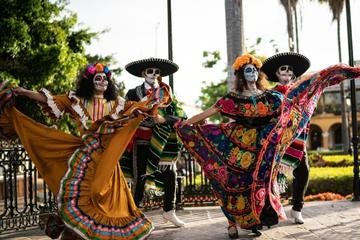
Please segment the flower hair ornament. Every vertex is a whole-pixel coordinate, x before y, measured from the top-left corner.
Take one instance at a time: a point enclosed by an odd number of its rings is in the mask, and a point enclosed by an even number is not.
[[[260,69],[262,65],[262,64],[261,60],[257,58],[250,54],[244,54],[244,55],[237,57],[235,61],[232,66],[232,67],[235,71],[239,71],[241,68],[247,64],[253,64],[256,68]]]
[[[105,73],[108,79],[111,80],[111,72],[108,67],[101,63],[94,63],[96,64],[91,64],[87,65],[86,69],[84,73],[84,77],[88,79],[92,79],[95,74],[98,73]]]

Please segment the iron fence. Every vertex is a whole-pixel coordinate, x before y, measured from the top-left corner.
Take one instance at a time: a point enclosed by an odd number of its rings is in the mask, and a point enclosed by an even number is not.
[[[55,200],[53,194],[49,191],[47,186],[32,163],[23,147],[19,144],[17,140],[5,141],[0,142],[0,233],[9,230],[19,230],[34,226],[42,225],[41,216],[47,214],[45,213],[56,211]]]
[[[55,196],[52,194],[44,181],[38,173],[22,145],[16,140],[10,141],[0,141],[0,233],[10,231],[23,230],[30,227],[40,226],[42,229],[49,214],[57,211]],[[181,209],[185,206],[193,206],[214,205],[216,201],[208,181],[205,177],[199,166],[185,150],[182,150],[178,162],[177,195],[176,208]],[[144,209],[145,211],[161,207],[162,203],[162,197],[146,195],[144,199]]]

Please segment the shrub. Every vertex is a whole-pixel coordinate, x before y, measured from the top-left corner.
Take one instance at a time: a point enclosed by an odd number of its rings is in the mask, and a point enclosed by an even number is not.
[[[309,162],[310,166],[315,167],[339,167],[352,166],[353,164],[353,156],[349,155],[342,154],[334,155],[311,154],[309,154],[309,155]]]
[[[353,192],[353,167],[323,167],[319,168],[313,167],[315,168],[310,168],[310,172],[309,183],[306,194],[304,195],[312,195],[321,193],[330,192],[336,193],[345,196]],[[288,188],[285,194],[285,197],[290,197],[292,192],[292,179],[288,179]]]

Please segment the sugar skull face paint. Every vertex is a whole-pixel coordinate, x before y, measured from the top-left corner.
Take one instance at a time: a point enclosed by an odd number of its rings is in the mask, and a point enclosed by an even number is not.
[[[153,85],[154,85],[155,81],[160,75],[160,69],[156,68],[146,68],[144,72],[145,76],[145,80],[148,84]]]
[[[258,71],[254,65],[250,64],[246,64],[244,68],[244,77],[246,81],[251,82],[256,82],[258,78]]]
[[[95,91],[100,92],[105,92],[107,89],[108,83],[108,79],[105,73],[98,73],[94,76],[93,80]]]
[[[295,75],[293,71],[293,68],[289,65],[281,65],[276,72],[276,75],[278,79],[280,84],[285,85],[289,83],[293,80],[295,79]]]

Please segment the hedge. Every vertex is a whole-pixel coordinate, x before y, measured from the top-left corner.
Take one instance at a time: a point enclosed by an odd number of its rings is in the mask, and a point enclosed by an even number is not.
[[[352,165],[347,167],[316,167],[310,168],[310,172],[309,183],[306,194],[304,195],[312,195],[320,193],[329,192],[337,193],[345,196],[353,192],[353,179],[354,175]],[[287,183],[288,187],[284,197],[290,197],[292,190],[292,179],[288,179]]]

